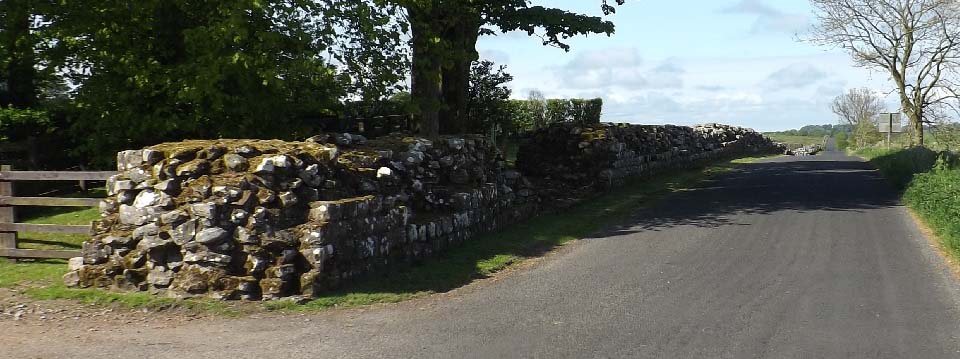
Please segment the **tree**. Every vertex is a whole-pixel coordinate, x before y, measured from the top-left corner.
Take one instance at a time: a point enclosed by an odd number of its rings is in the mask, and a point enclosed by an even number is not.
[[[31,26],[36,12],[30,0],[6,0],[0,4],[0,24],[2,28],[0,35],[0,78],[6,86],[7,99],[0,103],[0,107],[11,105],[18,108],[31,108],[36,100],[37,94],[35,83],[36,75],[34,50],[36,41],[31,31]]]
[[[50,65],[49,56],[50,49],[49,18],[51,12],[57,6],[49,0],[0,0],[0,107],[10,106],[21,109],[33,108],[41,105],[40,103],[62,94],[65,86],[55,73],[55,67]]]
[[[504,85],[513,80],[512,76],[505,72],[506,66],[494,67],[494,63],[490,61],[477,61],[472,66],[466,116],[469,118],[469,123],[476,127],[467,128],[468,131],[484,133],[489,132],[495,134],[500,131],[512,131],[512,121],[511,114],[507,106],[512,91]]]
[[[55,27],[64,56],[58,60],[73,82],[79,85],[74,92],[74,132],[100,134],[80,144],[81,151],[95,155],[166,140],[179,140],[186,137],[199,138],[235,137],[288,138],[301,137],[314,130],[306,119],[333,113],[352,80],[348,74],[340,73],[325,59],[337,34],[334,23],[324,20],[323,3],[301,0],[283,0],[198,2],[185,0],[151,0],[135,1],[106,0],[94,2],[66,2],[60,7]]]
[[[460,133],[471,127],[465,115],[469,82],[470,64],[479,58],[475,47],[479,36],[512,31],[523,31],[541,38],[544,45],[556,46],[566,50],[570,48],[562,41],[568,37],[597,33],[612,34],[615,30],[613,24],[600,18],[569,12],[561,9],[531,6],[527,0],[394,0],[406,8],[410,27],[413,62],[411,77],[412,92],[420,114],[422,123],[421,131],[428,136],[436,136],[440,131],[448,133]],[[614,7],[604,0],[601,6],[605,14],[614,13]],[[616,0],[616,4],[623,4],[625,0]]]
[[[837,148],[837,150],[842,150],[840,151],[847,149],[849,146],[848,136],[847,136],[846,132],[838,132],[834,137]]]
[[[548,121],[547,106],[547,101],[544,95],[538,90],[531,90],[528,95],[528,110],[530,114],[533,129],[536,130],[546,127]]]
[[[960,13],[953,0],[811,0],[818,21],[810,40],[823,45],[838,46],[851,54],[857,65],[886,71],[894,81],[901,105],[913,129],[914,139],[917,144],[923,145],[923,128],[926,108],[955,97],[951,88],[950,78],[960,57]]]
[[[854,128],[854,133],[855,143],[857,147],[863,147],[877,134],[877,130],[874,120],[877,115],[883,111],[884,105],[881,99],[873,93],[873,91],[867,88],[860,88],[858,89],[851,89],[846,93],[836,97],[831,105],[831,110],[840,118],[842,122]]]

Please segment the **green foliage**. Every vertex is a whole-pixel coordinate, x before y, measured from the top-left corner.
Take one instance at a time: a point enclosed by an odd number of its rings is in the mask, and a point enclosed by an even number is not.
[[[960,124],[956,123],[943,123],[935,126],[932,131],[933,139],[940,148],[947,150],[955,150],[960,149]]]
[[[476,46],[479,35],[490,35],[500,32],[521,31],[540,37],[544,45],[554,46],[569,50],[564,40],[573,36],[593,34],[603,34],[612,35],[615,25],[598,17],[580,14],[556,8],[533,6],[526,0],[465,1],[455,0],[391,0],[392,3],[406,8],[411,29],[412,63],[412,77],[414,101],[422,119],[422,128],[428,136],[436,135],[440,128],[440,110],[445,108],[446,116],[443,121],[459,124],[457,116],[465,112],[467,80],[470,63],[478,58]],[[448,126],[456,131],[462,131],[477,126],[469,124]],[[606,14],[612,13],[614,9],[607,1],[603,1],[601,7]]]
[[[834,136],[840,132],[844,132],[849,135],[849,134],[853,133],[853,128],[848,125],[838,125],[826,124],[824,125],[808,125],[804,126],[798,130],[790,130],[777,132],[773,132],[770,134],[776,134],[788,136],[794,136],[817,137],[822,138],[825,136]]]
[[[906,149],[886,149],[875,147],[868,147],[854,151],[854,154],[866,158],[879,169],[881,173],[893,183],[895,187],[901,190],[908,187],[916,174],[929,172],[933,169],[941,155],[946,156],[944,161],[955,161],[954,156],[948,153],[939,153],[924,147],[914,147]]]
[[[863,121],[858,123],[854,131],[854,135],[857,141],[857,146],[862,147],[879,143],[883,138],[879,131],[877,126],[872,121]]]
[[[847,134],[844,132],[838,132],[834,137],[836,144],[838,150],[846,150],[850,145]]]
[[[943,245],[955,257],[960,257],[960,169],[943,169],[919,174],[915,178],[904,194],[904,200],[935,232]]]
[[[134,148],[149,143],[186,137],[238,137],[255,133],[262,137],[288,138],[305,134],[310,125],[297,120],[303,117],[328,113],[342,94],[334,69],[323,60],[324,41],[315,41],[314,35],[323,30],[311,17],[317,9],[305,2],[235,0],[212,3],[207,2],[147,0],[132,3],[125,1],[67,2],[69,16],[60,26],[73,56],[72,78],[83,85],[76,92],[76,133],[98,133],[79,147],[90,154],[110,153],[119,148]]]
[[[5,108],[0,107],[0,141],[12,141],[21,140],[30,137],[45,135],[54,131],[54,125],[46,111],[41,110],[23,109],[17,109],[12,107]]]
[[[881,172],[899,188],[904,190],[903,200],[934,232],[943,248],[956,259],[960,259],[960,160],[957,155],[949,152],[935,152],[922,147],[888,150],[874,148],[866,148],[855,152],[868,159],[879,168]]]
[[[472,129],[477,132],[498,134],[506,131],[510,131],[514,124],[512,120],[512,110],[509,99],[512,91],[504,85],[513,80],[513,76],[505,72],[506,66],[500,66],[495,69],[492,61],[480,61],[472,63],[467,110],[468,122],[479,127]]]
[[[594,124],[600,122],[603,104],[602,99],[552,99],[542,100],[534,98],[526,100],[513,100],[515,109],[513,120],[514,128],[519,132],[528,131],[544,127],[552,123],[571,122],[582,124]]]

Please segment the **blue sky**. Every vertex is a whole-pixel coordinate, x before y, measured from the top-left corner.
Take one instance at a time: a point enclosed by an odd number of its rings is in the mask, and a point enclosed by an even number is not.
[[[483,37],[477,45],[482,57],[506,65],[515,79],[511,84],[516,98],[525,98],[532,89],[540,90],[549,98],[582,97],[602,97],[605,102],[603,120],[609,122],[693,124],[715,122],[745,126],[764,131],[791,129],[808,124],[838,123],[829,109],[829,101],[849,88],[868,87],[880,93],[888,93],[892,88],[885,73],[855,67],[847,54],[840,50],[824,48],[796,40],[808,30],[812,19],[812,9],[806,0],[688,0],[681,1],[629,0],[610,18],[618,27],[612,38],[600,35],[570,39],[571,52],[539,45],[539,39],[527,37],[523,32]],[[599,15],[599,0],[533,0],[534,4]],[[893,98],[889,96],[888,110],[895,110]]]

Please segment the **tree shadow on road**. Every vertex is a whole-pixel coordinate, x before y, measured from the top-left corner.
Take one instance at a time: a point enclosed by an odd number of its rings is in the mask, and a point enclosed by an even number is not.
[[[872,209],[899,206],[897,193],[871,164],[849,157],[831,156],[823,158],[817,157],[799,160],[784,160],[744,165],[735,173],[708,181],[697,188],[672,195],[656,206],[638,211],[621,224],[595,234],[590,238],[601,238],[647,231],[659,231],[681,226],[692,226],[700,228],[714,228],[733,225],[748,225],[734,220],[735,216],[755,214],[768,214],[784,211],[803,213],[811,211],[827,211],[860,212]]]

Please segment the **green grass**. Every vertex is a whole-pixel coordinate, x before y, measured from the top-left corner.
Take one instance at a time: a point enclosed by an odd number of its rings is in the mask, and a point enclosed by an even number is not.
[[[921,147],[893,149],[867,148],[853,152],[871,161],[887,179],[902,191],[902,199],[935,234],[939,243],[945,251],[956,260],[960,260],[960,169],[956,155],[942,152],[937,152]]]
[[[884,176],[893,183],[898,190],[905,190],[913,179],[915,174],[928,172],[933,168],[937,160],[939,153],[923,147],[915,147],[906,149],[902,148],[888,149],[877,147],[867,147],[853,151],[853,154],[864,158],[868,160],[877,167]]]
[[[703,180],[732,170],[739,165],[754,162],[761,158],[743,158],[698,168],[664,173],[645,180],[635,181],[593,198],[560,213],[542,215],[496,233],[481,235],[450,251],[416,265],[400,266],[360,279],[340,290],[332,292],[303,304],[298,304],[291,300],[274,301],[263,304],[262,309],[300,311],[398,302],[434,293],[445,292],[465,285],[477,279],[492,275],[528,258],[537,257],[559,246],[589,235],[603,228],[620,222],[639,208],[650,204],[669,193],[694,187]],[[67,299],[96,304],[115,304],[135,308],[158,308],[181,307],[227,314],[242,312],[244,304],[236,303],[227,304],[206,300],[176,300],[143,293],[118,293],[95,289],[71,289],[63,286],[60,279],[67,269],[62,261],[53,261],[14,264],[0,261],[0,287],[25,286],[25,293],[36,299]]]

